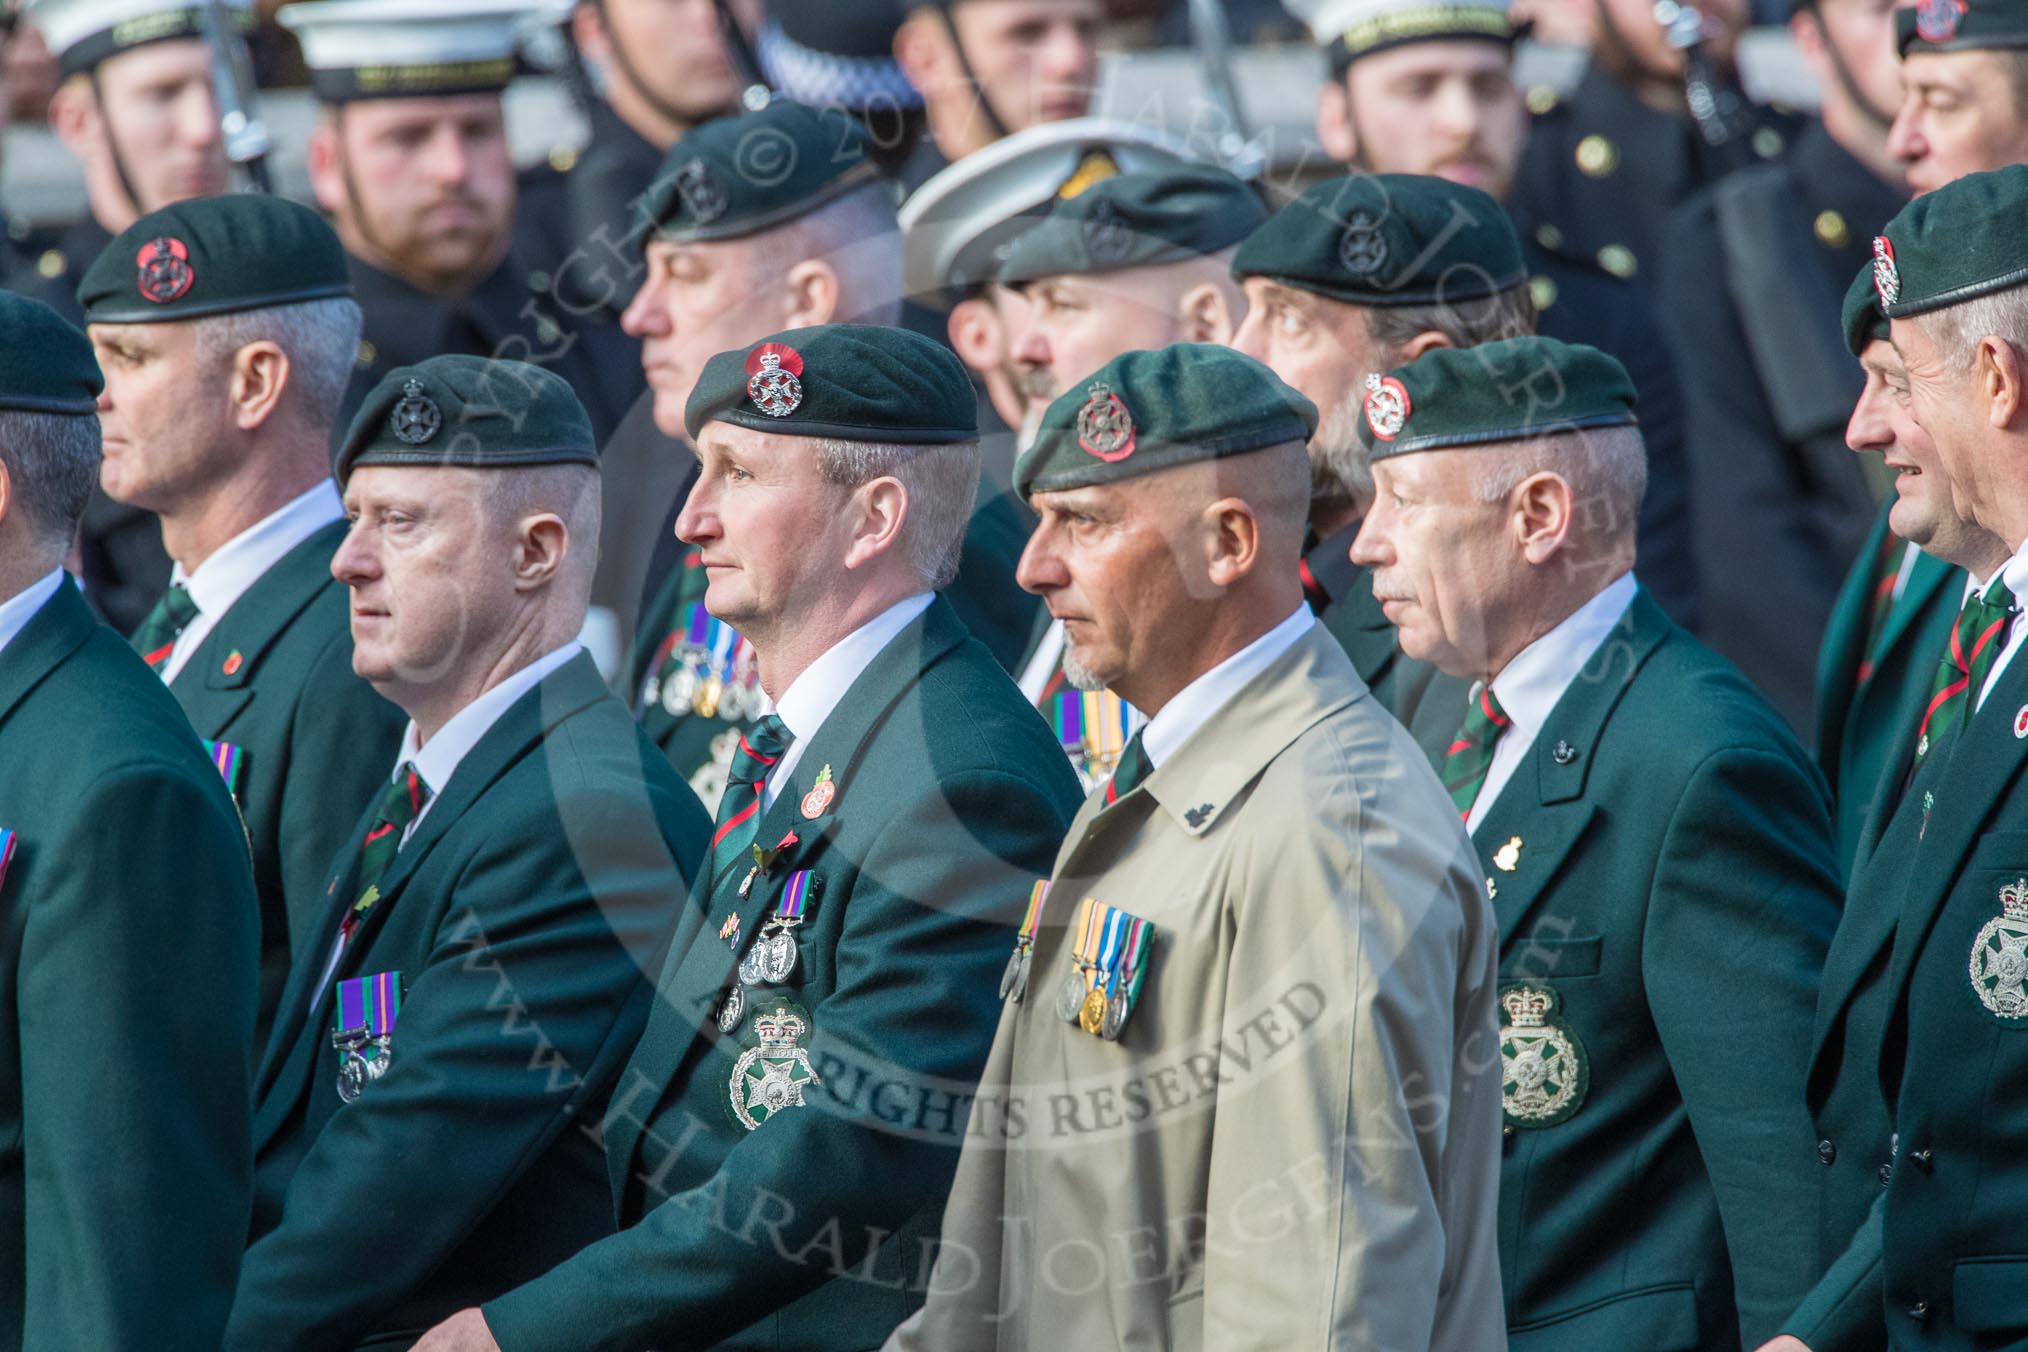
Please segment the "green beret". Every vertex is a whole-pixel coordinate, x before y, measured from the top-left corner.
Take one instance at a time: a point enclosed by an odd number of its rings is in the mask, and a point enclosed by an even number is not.
[[[1014,488],[1025,500],[1037,492],[1052,492],[1123,480],[1183,464],[1213,460],[1309,439],[1318,425],[1318,411],[1310,401],[1253,358],[1219,345],[1175,344],[1156,351],[1127,351],[1054,401],[1044,413],[1035,440],[1016,463]]]
[[[1886,341],[1889,336],[1889,322],[1880,310],[1876,294],[1873,268],[1870,263],[1861,266],[1847,290],[1841,307],[1841,327],[1849,347],[1855,357],[1861,356],[1868,345],[1875,341]]]
[[[1418,451],[1521,441],[1572,430],[1636,424],[1634,386],[1618,360],[1592,347],[1528,335],[1463,349],[1436,348],[1385,376],[1369,375],[1359,427],[1360,438],[1373,460]]]
[[[882,444],[944,444],[975,440],[979,436],[976,394],[967,370],[948,348],[921,334],[901,328],[836,324],[780,332],[748,347],[722,352],[708,360],[686,404],[685,427],[694,442],[707,422],[718,421],[761,432]]]
[[[1912,53],[2017,48],[2028,47],[2028,0],[1922,0],[1916,5],[1897,9],[1894,15],[1897,49],[1904,57]]]
[[[843,112],[819,110],[779,97],[762,110],[707,121],[683,136],[670,148],[643,199],[650,237],[679,242],[722,240],[747,236],[796,220],[854,188],[877,179],[877,166],[867,157],[868,137],[858,120]]]
[[[508,468],[574,463],[599,466],[598,446],[587,413],[567,382],[550,370],[521,362],[456,354],[435,356],[413,366],[395,368],[365,397],[345,436],[333,472],[342,486],[357,467],[379,465],[423,467]]]
[[[145,215],[109,243],[85,273],[77,293],[88,323],[169,322],[352,295],[346,258],[337,235],[315,210],[280,197],[261,194],[233,194],[184,201]]]
[[[1503,208],[1485,192],[1435,177],[1397,174],[1359,174],[1318,183],[1267,220],[1238,251],[1232,271],[1237,279],[1260,276],[1337,301],[1364,306],[1420,305],[1483,299],[1524,284],[1528,275],[1517,233]]]
[[[1893,217],[1873,241],[1874,286],[1883,312],[1891,319],[1914,316],[2028,282],[2028,235],[2019,228],[2028,204],[2028,165],[2017,165],[1968,175],[1912,200]]]
[[[1228,249],[1249,237],[1268,217],[1257,192],[1234,175],[1212,166],[1180,166],[1164,170],[1124,174],[1103,180],[1075,197],[1057,201],[1043,221],[1014,240],[997,278],[1004,285],[1016,286],[1052,276],[1114,272],[1144,266],[1185,262]]]
[[[84,334],[45,304],[9,291],[0,291],[0,409],[74,415],[94,415],[103,383],[92,346]]]

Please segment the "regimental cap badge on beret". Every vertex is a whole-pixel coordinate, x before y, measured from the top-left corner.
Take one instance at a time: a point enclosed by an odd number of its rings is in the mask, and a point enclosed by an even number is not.
[[[390,427],[396,437],[406,445],[421,445],[430,441],[441,428],[443,419],[440,408],[428,395],[425,387],[419,380],[411,379],[403,385],[403,396],[395,405],[390,415]]]
[[[1357,278],[1369,278],[1384,266],[1387,255],[1386,239],[1374,218],[1362,210],[1353,214],[1340,239],[1339,257],[1347,272]]]
[[[1088,453],[1107,463],[1116,463],[1129,457],[1135,449],[1136,427],[1127,405],[1101,380],[1088,387],[1088,398],[1077,416],[1077,434],[1079,445]]]
[[[196,280],[195,272],[190,263],[188,246],[180,239],[172,236],[161,236],[152,239],[142,247],[137,256],[138,275],[137,288],[143,297],[153,303],[165,305],[173,302],[187,293]]]
[[[1873,265],[1874,287],[1883,305],[1891,306],[1898,300],[1901,292],[1901,282],[1892,242],[1884,235],[1875,235],[1873,242]]]
[[[749,376],[747,388],[749,398],[764,414],[774,418],[785,418],[794,413],[803,402],[803,391],[800,378],[805,369],[803,359],[795,349],[785,344],[771,342],[762,344],[747,356],[745,368]]]
[[[1915,7],[1915,32],[1920,39],[1931,44],[1947,43],[1956,37],[1960,24],[1969,9],[1963,0],[1921,0]]]
[[[1392,441],[1400,434],[1412,409],[1412,404],[1408,391],[1401,381],[1391,376],[1384,377],[1378,374],[1368,374],[1364,401],[1364,415],[1374,435],[1381,440]]]
[[[1086,253],[1093,268],[1115,269],[1134,251],[1133,229],[1123,217],[1117,205],[1110,200],[1097,200],[1082,227]]]
[[[706,225],[723,215],[728,205],[726,194],[709,168],[701,157],[693,157],[678,169],[674,178],[674,189],[695,224]]]

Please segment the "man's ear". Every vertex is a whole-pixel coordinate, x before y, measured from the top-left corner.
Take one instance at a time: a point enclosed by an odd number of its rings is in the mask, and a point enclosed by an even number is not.
[[[1261,528],[1251,505],[1240,498],[1224,498],[1209,505],[1201,518],[1207,526],[1207,572],[1209,580],[1219,588],[1230,588],[1250,574],[1261,559]]]
[[[947,329],[953,348],[962,361],[975,372],[984,373],[998,370],[1007,361],[1009,340],[1005,325],[997,309],[985,299],[972,298],[960,302],[952,309],[947,322]]]
[[[838,275],[829,262],[816,259],[806,259],[795,264],[788,272],[783,322],[780,327],[784,330],[830,324],[836,318],[841,290]]]
[[[263,425],[273,416],[292,375],[292,363],[285,350],[272,341],[262,340],[247,345],[234,354],[229,395],[234,412],[235,423],[242,431],[251,431]]]
[[[1328,158],[1340,164],[1353,164],[1360,151],[1351,112],[1347,78],[1326,80],[1319,90],[1316,115],[1316,129],[1319,144]]]
[[[319,206],[328,213],[337,213],[345,207],[347,198],[339,141],[339,131],[332,113],[322,112],[306,143],[305,163],[312,190]]]
[[[96,97],[87,78],[79,74],[62,83],[50,99],[47,115],[48,124],[64,147],[76,160],[87,161],[98,151],[101,135],[101,116]]]
[[[1398,357],[1390,363],[1390,367],[1407,365],[1425,353],[1440,348],[1450,348],[1456,346],[1445,333],[1434,330],[1426,330],[1414,336],[1399,351]]]
[[[1996,429],[2011,429],[2028,409],[2028,390],[2024,390],[2024,379],[2028,379],[2028,364],[2024,364],[2021,352],[2013,343],[1994,335],[1981,338],[1975,357],[1981,390],[1985,400],[1988,424]]]
[[[900,546],[909,508],[907,493],[899,479],[883,475],[853,491],[849,501],[855,517],[850,544],[843,562],[847,570],[860,567]]]
[[[927,8],[918,8],[906,18],[896,31],[892,44],[894,58],[911,85],[927,97],[935,94],[954,77],[952,54],[949,49],[949,35],[943,28],[941,18],[932,14]],[[865,0],[840,0],[849,3],[863,3]]]
[[[572,12],[571,20],[572,41],[579,52],[587,61],[603,65],[611,60],[611,40],[600,5],[593,3],[579,3]]]
[[[1226,288],[1207,280],[1187,290],[1178,304],[1179,340],[1192,343],[1206,343],[1228,346],[1238,326],[1238,318],[1229,301]]]
[[[1574,527],[1576,501],[1568,482],[1559,475],[1541,471],[1524,479],[1509,496],[1514,508],[1514,527],[1528,563],[1539,566],[1548,562],[1562,550]]]
[[[554,513],[543,513],[526,518],[520,523],[514,564],[515,586],[518,591],[531,591],[552,582],[569,551],[569,532],[566,523]]]

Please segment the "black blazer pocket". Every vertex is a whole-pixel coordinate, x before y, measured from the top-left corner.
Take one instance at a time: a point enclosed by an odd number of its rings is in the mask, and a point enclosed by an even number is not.
[[[1956,1325],[1968,1331],[1987,1333],[2028,1333],[2028,1255],[1960,1260],[1954,1265],[1952,1286]]]

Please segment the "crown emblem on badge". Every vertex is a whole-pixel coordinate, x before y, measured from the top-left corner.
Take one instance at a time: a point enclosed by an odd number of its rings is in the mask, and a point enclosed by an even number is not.
[[[1526,987],[1516,987],[1501,995],[1501,1002],[1508,1015],[1511,1025],[1516,1028],[1538,1028],[1546,1026],[1548,1014],[1555,1000],[1548,992]]]
[[[2004,917],[2012,921],[2028,922],[2028,879],[2017,879],[2014,883],[2001,888],[1998,895]]]
[[[807,1029],[807,1023],[796,1013],[781,1006],[759,1016],[755,1019],[755,1030],[764,1051],[772,1053],[785,1053],[799,1044]]]
[[[706,225],[724,214],[728,204],[725,193],[702,159],[693,157],[677,170],[673,185],[678,197],[696,225]]]
[[[442,414],[436,403],[428,396],[425,386],[418,380],[410,379],[403,385],[403,397],[395,405],[390,416],[390,426],[397,439],[407,445],[421,445],[432,439],[442,426]]]
[[[1953,39],[1968,8],[1963,0],[1922,0],[1916,7],[1916,33],[1921,40],[1935,44],[1945,43]]]
[[[1376,272],[1384,265],[1387,255],[1386,242],[1373,217],[1365,212],[1354,213],[1341,238],[1339,248],[1340,261],[1347,271],[1357,277],[1366,277]]]
[[[1873,266],[1875,290],[1883,306],[1892,305],[1897,301],[1901,290],[1901,282],[1892,244],[1885,235],[1875,235],[1873,242]]]
[[[1381,440],[1391,441],[1400,434],[1412,409],[1410,397],[1404,385],[1397,378],[1368,374],[1364,399],[1364,413],[1368,424],[1374,435]]]
[[[1088,386],[1088,397],[1077,417],[1076,428],[1080,448],[1107,463],[1115,463],[1129,457],[1135,449],[1137,430],[1133,417],[1127,407],[1105,382],[1101,381]]]
[[[803,400],[803,389],[800,378],[805,369],[803,359],[793,348],[781,343],[767,343],[756,349],[747,359],[745,366],[750,378],[747,386],[749,398],[767,417],[787,418],[799,408]]]
[[[186,294],[194,283],[195,273],[188,260],[188,249],[184,242],[177,238],[164,236],[153,239],[140,250],[137,256],[138,275],[137,288],[144,298],[156,304],[169,304]]]

